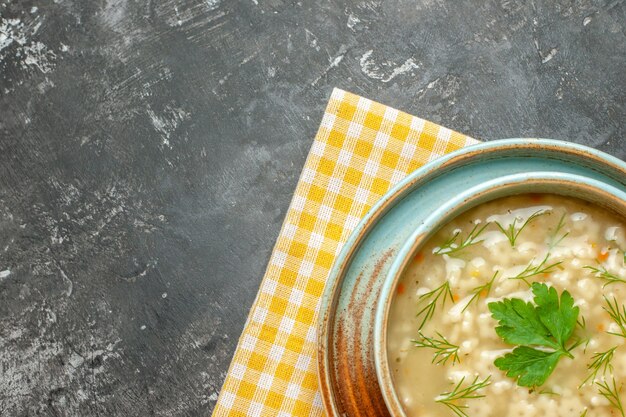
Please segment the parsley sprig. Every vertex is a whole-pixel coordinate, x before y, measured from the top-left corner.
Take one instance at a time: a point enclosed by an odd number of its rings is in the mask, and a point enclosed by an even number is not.
[[[516,298],[490,303],[488,306],[493,318],[499,322],[495,332],[507,343],[516,346],[513,351],[495,360],[494,364],[501,370],[506,371],[506,375],[517,379],[518,386],[533,387],[542,385],[553,371],[562,356],[573,357],[570,351],[577,345],[567,347],[568,342],[575,329],[580,308],[574,306],[574,301],[569,292],[563,291],[560,297],[555,289],[544,284],[535,282],[531,285],[535,305]]]
[[[451,391],[442,393],[442,394],[435,398],[435,401],[444,405],[450,409],[457,417],[468,417],[465,411],[468,407],[466,404],[459,404],[459,401],[464,400],[481,398],[485,397],[485,395],[478,393],[479,390],[488,386],[492,382],[490,381],[491,375],[481,381],[477,375],[472,382],[466,386],[462,386],[465,380],[465,376],[457,383]]]

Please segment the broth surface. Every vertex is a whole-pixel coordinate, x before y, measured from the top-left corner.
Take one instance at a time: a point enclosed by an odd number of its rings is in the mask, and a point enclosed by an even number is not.
[[[598,373],[595,382],[615,380],[618,390],[626,379],[626,338],[607,333],[621,330],[606,311],[605,297],[616,300],[621,308],[626,299],[626,281],[610,283],[600,277],[602,270],[621,280],[626,280],[626,227],[624,219],[584,201],[554,195],[540,194],[508,197],[483,204],[463,214],[445,226],[433,236],[416,256],[398,284],[391,307],[388,323],[388,358],[395,388],[407,416],[434,417],[454,416],[454,412],[434,400],[461,381],[471,382],[477,375],[481,380],[490,376],[490,384],[478,392],[485,397],[456,402],[469,417],[513,417],[556,416],[579,417],[587,411],[587,417],[605,417],[622,415],[599,391],[593,379],[580,386],[590,373],[588,367],[596,353],[616,347],[612,361],[612,371]],[[535,389],[521,386],[494,365],[494,360],[515,348],[505,342],[494,332],[498,322],[491,317],[487,304],[510,297],[532,301],[533,295],[527,283],[520,279],[513,279],[529,267],[533,271],[545,271],[525,278],[529,283],[540,282],[556,288],[559,294],[566,289],[580,309],[579,320],[584,316],[584,326],[576,326],[575,337],[586,341],[571,351],[575,359],[563,357],[545,383]],[[423,295],[448,281],[454,301],[438,302],[432,316],[422,327],[421,333],[429,337],[442,336],[458,348],[459,363],[433,364],[433,349],[415,347],[423,317],[416,316],[425,304]],[[458,241],[486,225],[473,244],[449,254],[443,244],[458,232]],[[506,230],[519,231],[514,246],[496,222]],[[474,299],[475,289],[489,282],[495,276],[491,289],[480,291]],[[620,396],[626,407],[626,386]],[[531,215],[531,220],[521,228]]]

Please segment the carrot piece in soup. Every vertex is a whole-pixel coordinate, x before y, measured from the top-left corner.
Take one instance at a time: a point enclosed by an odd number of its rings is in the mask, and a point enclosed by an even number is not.
[[[603,262],[607,260],[608,259],[609,253],[608,251],[602,251],[598,254],[597,258],[598,262]]]

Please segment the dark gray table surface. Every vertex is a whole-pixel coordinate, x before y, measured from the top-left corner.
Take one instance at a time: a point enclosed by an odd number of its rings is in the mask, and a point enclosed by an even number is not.
[[[0,0],[0,416],[107,416],[196,416],[211,412],[332,87],[338,86],[484,140],[508,137],[540,136],[575,141],[626,159],[626,2],[621,0],[449,1],[123,0]]]

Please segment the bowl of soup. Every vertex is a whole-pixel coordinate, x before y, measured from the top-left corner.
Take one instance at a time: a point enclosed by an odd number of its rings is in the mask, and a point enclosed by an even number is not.
[[[390,415],[406,417],[456,417],[624,416],[626,406],[626,321],[626,195],[623,189],[587,177],[569,173],[543,171],[501,176],[459,192],[430,214],[414,231],[397,253],[384,282],[378,299],[374,324],[374,358],[378,383]]]
[[[626,316],[623,306],[623,225],[626,184],[626,163],[605,153],[573,143],[546,139],[521,138],[492,141],[466,147],[430,162],[394,185],[365,215],[335,255],[326,252],[319,258],[331,269],[323,284],[316,335],[319,395],[326,413],[332,416],[379,417],[398,416],[457,416],[464,417],[560,415],[622,415],[621,332]]]

